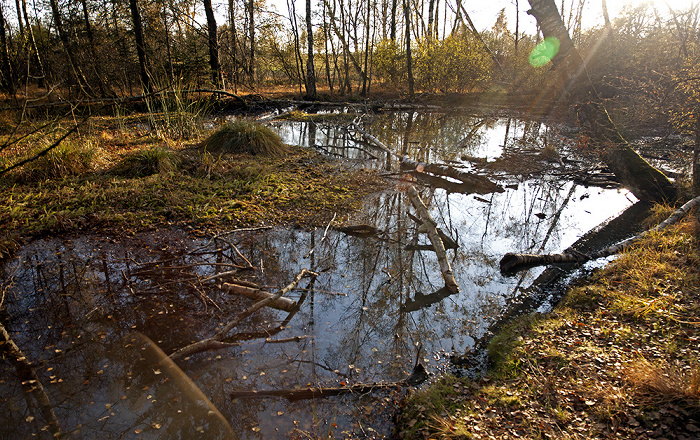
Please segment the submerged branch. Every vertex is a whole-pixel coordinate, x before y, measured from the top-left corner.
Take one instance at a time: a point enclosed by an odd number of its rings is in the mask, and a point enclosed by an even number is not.
[[[243,391],[233,392],[229,395],[232,399],[241,398],[270,397],[282,397],[291,401],[317,398],[333,396],[348,393],[354,393],[363,394],[378,390],[399,388],[403,386],[411,386],[421,384],[427,377],[427,373],[424,367],[419,363],[410,376],[403,380],[396,382],[359,384],[336,387],[327,387],[321,386],[298,389],[273,390],[259,391]]]
[[[0,351],[4,352],[9,356],[10,360],[14,365],[23,386],[27,393],[35,398],[39,406],[42,415],[47,423],[47,428],[54,438],[63,439],[68,438],[67,434],[62,430],[58,420],[54,412],[53,406],[33,366],[11,337],[9,333],[4,326],[0,322]]]
[[[316,277],[317,274],[307,269],[302,269],[300,273],[296,275],[292,282],[277,293],[273,295],[267,296],[240,313],[215,333],[212,337],[204,339],[186,346],[176,351],[169,356],[171,360],[175,360],[197,353],[214,349],[223,348],[231,344],[222,342],[230,331],[237,326],[246,318],[262,308],[271,304],[296,287],[303,277],[308,276]]]

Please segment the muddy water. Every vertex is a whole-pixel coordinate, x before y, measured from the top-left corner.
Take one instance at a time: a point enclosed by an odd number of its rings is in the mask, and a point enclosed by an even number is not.
[[[522,295],[543,269],[533,269],[510,278],[499,274],[498,261],[505,252],[553,252],[563,250],[596,225],[626,209],[633,197],[623,190],[582,187],[561,177],[564,163],[552,165],[548,172],[525,176],[500,169],[491,173],[506,188],[504,192],[477,196],[428,187],[419,190],[439,226],[458,241],[459,249],[447,251],[461,293],[446,296],[435,254],[420,247],[429,243],[406,213],[412,209],[405,195],[406,176],[395,176],[390,190],[372,197],[352,221],[377,227],[378,235],[356,236],[324,228],[308,231],[293,229],[242,230],[208,240],[193,240],[181,231],[162,231],[113,240],[87,236],[39,240],[23,248],[17,258],[3,268],[4,323],[27,359],[31,360],[49,398],[55,418],[73,438],[273,438],[344,437],[351,430],[359,437],[378,438],[391,433],[390,414],[399,392],[391,391],[292,402],[282,398],[231,398],[235,391],[294,389],[313,386],[396,381],[405,378],[419,361],[433,374],[448,367],[450,353],[463,353]],[[551,128],[523,121],[480,115],[394,113],[366,121],[366,129],[400,152],[424,161],[458,163],[468,170],[477,166],[465,158],[493,159],[520,153],[521,148],[555,145],[570,162],[576,155]],[[302,303],[297,314],[265,308],[235,328],[237,345],[179,360],[176,365],[163,358],[178,348],[210,335],[253,301],[221,292],[213,283],[201,279],[231,270],[274,291],[287,284],[304,267],[320,273],[313,286],[306,279],[288,296]],[[45,408],[27,391],[32,379],[8,361],[0,363],[0,423],[5,438],[48,437]],[[366,166],[390,167],[391,161],[344,129],[332,124],[276,123],[275,127],[288,142],[315,147]]]

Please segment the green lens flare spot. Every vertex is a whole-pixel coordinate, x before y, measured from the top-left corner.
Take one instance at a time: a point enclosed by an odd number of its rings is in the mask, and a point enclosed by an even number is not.
[[[547,37],[533,49],[528,58],[530,64],[534,67],[540,67],[546,64],[554,58],[558,52],[560,47],[560,41],[555,37]]]

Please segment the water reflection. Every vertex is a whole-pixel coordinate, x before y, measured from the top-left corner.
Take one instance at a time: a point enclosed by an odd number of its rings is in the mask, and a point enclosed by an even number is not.
[[[345,383],[397,381],[408,376],[417,360],[434,372],[444,367],[451,352],[463,353],[502,315],[510,303],[522,296],[543,269],[533,269],[511,279],[500,274],[498,262],[505,252],[555,252],[566,248],[587,231],[631,204],[625,191],[584,187],[552,176],[529,178],[500,174],[507,191],[479,196],[426,187],[419,192],[440,227],[460,245],[447,253],[461,291],[455,295],[446,293],[434,252],[425,249],[429,242],[406,213],[412,210],[404,189],[414,182],[399,178],[390,190],[372,197],[350,223],[371,225],[383,234],[355,236],[331,229],[240,231],[211,240],[193,240],[177,230],[146,233],[116,242],[96,237],[37,240],[24,248],[6,268],[3,323],[32,363],[52,402],[57,419],[74,438],[138,438],[181,437],[231,438],[230,429],[240,438],[286,438],[308,434],[324,436],[367,425],[385,436],[392,429],[380,415],[395,391],[292,402],[280,398],[232,399],[228,395],[235,390],[291,389]],[[492,161],[523,142],[543,146],[553,130],[538,124],[486,115],[439,115],[407,112],[386,115],[367,122],[366,129],[400,152],[418,160],[458,164],[468,170],[472,166],[459,160],[463,155]],[[264,308],[237,327],[236,346],[198,354],[178,361],[179,368],[163,362],[163,354],[214,334],[218,327],[251,304],[251,300],[223,293],[216,286],[218,274],[232,271],[273,291],[287,284],[304,267],[320,273],[314,283],[302,284],[289,296],[302,303],[296,315]],[[35,403],[22,392],[20,381],[9,363],[1,363],[0,393],[4,408],[0,420],[12,439],[44,434],[42,416]],[[278,127],[287,141],[305,145],[325,145],[327,150],[355,160],[368,161],[375,152],[342,127],[320,124],[286,123]]]

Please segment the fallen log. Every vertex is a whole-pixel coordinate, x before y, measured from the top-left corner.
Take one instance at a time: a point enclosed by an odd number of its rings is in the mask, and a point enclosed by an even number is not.
[[[449,261],[448,261],[444,244],[436,228],[437,224],[431,217],[427,208],[422,201],[416,189],[411,185],[408,189],[408,196],[412,204],[418,213],[422,221],[429,239],[435,251],[443,278],[445,282],[445,287],[454,293],[459,292],[459,287],[455,280]]]
[[[221,288],[226,292],[247,297],[256,300],[262,300],[274,297],[275,295],[259,288],[260,287],[253,287],[232,283],[222,283]],[[273,300],[266,306],[270,307],[288,312],[292,311],[296,306],[296,301],[284,297],[280,297]]]
[[[405,303],[400,306],[400,312],[413,312],[430,306],[441,301],[454,293],[445,287],[443,287],[435,292],[428,294],[424,294],[420,292],[416,292],[413,299],[408,298]]]
[[[689,201],[679,208],[670,216],[654,228],[643,232],[637,235],[612,246],[590,254],[582,253],[572,249],[568,249],[562,253],[544,255],[528,254],[506,253],[500,262],[500,268],[502,273],[513,273],[521,269],[547,264],[560,263],[580,263],[610,256],[621,252],[627,249],[634,243],[648,234],[652,232],[659,231],[677,222],[694,207],[700,204],[700,196]]]
[[[414,386],[420,384],[426,379],[428,375],[422,364],[418,364],[414,369],[411,375],[402,381],[385,383],[380,383],[358,384],[335,387],[328,387],[320,386],[297,389],[250,391],[236,391],[229,394],[232,399],[245,398],[278,397],[286,398],[290,401],[319,398],[332,396],[349,393],[365,394],[374,391],[385,389],[393,389],[408,386]]]
[[[418,162],[402,155],[399,159],[400,167],[404,170],[414,170],[419,173],[426,172],[436,175],[449,177],[460,181],[464,184],[473,189],[473,193],[486,194],[496,192],[504,192],[504,188],[493,182],[484,176],[461,171],[451,166]]]

